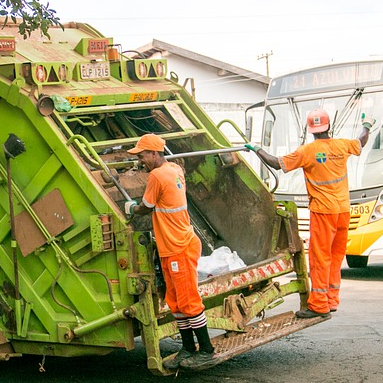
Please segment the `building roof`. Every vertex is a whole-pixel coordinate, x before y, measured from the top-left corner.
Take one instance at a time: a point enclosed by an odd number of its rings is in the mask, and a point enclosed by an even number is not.
[[[188,50],[159,40],[153,39],[153,42],[136,49],[136,55],[131,57],[143,55],[148,58],[160,52],[162,56],[164,56],[169,53],[191,60],[193,60],[216,68],[220,71],[219,74],[224,75],[229,73],[241,76],[268,85],[270,81],[269,77],[217,60]]]

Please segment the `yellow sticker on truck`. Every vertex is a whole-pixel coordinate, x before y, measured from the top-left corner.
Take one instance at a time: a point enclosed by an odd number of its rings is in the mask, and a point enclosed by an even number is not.
[[[90,96],[74,96],[72,97],[66,97],[66,99],[70,102],[71,106],[77,106],[90,105],[92,97]]]
[[[157,92],[149,92],[147,93],[134,93],[130,94],[129,98],[129,102],[138,102],[153,101],[157,100]]]
[[[158,93],[156,92],[149,92],[147,93],[134,93],[129,95],[129,102],[142,102],[153,101],[157,100]],[[70,103],[72,107],[77,106],[81,106],[90,105],[92,100],[92,96],[73,96],[69,97],[65,97]]]

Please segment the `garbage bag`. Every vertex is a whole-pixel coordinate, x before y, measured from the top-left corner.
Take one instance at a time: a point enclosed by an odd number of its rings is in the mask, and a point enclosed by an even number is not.
[[[236,251],[231,251],[227,246],[223,246],[216,249],[208,256],[203,256],[199,259],[197,268],[199,281],[213,276],[222,274],[227,272],[241,268],[247,266],[244,262],[238,255]]]

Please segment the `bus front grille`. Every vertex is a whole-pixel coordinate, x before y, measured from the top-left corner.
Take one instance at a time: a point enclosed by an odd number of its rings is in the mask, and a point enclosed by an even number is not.
[[[308,232],[309,230],[309,219],[304,219],[300,218],[299,220],[298,218],[298,228],[300,232]],[[349,230],[356,230],[358,227],[359,221],[361,216],[359,215],[351,215],[350,220],[349,226]]]
[[[359,222],[361,215],[351,215],[350,220],[349,226],[349,230],[356,230],[358,227]]]

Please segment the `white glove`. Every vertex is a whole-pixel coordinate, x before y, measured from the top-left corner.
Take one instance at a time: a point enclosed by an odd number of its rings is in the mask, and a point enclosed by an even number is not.
[[[362,119],[362,126],[367,129],[370,130],[372,126],[373,126],[376,121],[374,118],[370,117],[366,117]]]
[[[125,204],[125,212],[128,218],[129,218],[134,214],[133,207],[138,204],[137,203],[135,200],[130,200],[132,201],[127,201]]]

